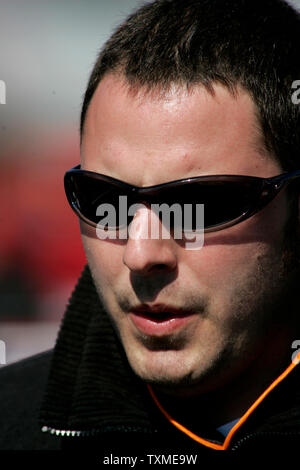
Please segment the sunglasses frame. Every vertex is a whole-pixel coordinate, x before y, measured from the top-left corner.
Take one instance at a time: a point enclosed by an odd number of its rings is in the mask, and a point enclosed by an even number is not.
[[[251,182],[261,183],[260,195],[254,205],[246,211],[240,216],[227,222],[204,228],[204,233],[219,231],[237,224],[251,217],[267,206],[287,184],[300,177],[300,170],[297,170],[266,178],[244,175],[209,175],[186,178],[146,187],[138,187],[109,176],[99,173],[82,169],[80,164],[75,166],[66,172],[64,178],[64,184],[66,196],[71,207],[79,218],[89,225],[96,228],[98,224],[86,218],[79,210],[69,188],[69,178],[74,174],[83,174],[99,180],[107,182],[125,190],[129,194],[131,193],[137,201],[150,199],[169,186],[173,188],[192,182],[193,183],[204,181],[208,181]]]

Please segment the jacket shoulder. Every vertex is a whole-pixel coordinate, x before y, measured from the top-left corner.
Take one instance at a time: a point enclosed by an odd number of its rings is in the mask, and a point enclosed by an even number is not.
[[[46,436],[41,431],[38,421],[39,410],[47,382],[48,374],[53,351],[49,350],[3,367],[0,370],[0,450],[50,450],[58,448],[58,440],[51,436]]]

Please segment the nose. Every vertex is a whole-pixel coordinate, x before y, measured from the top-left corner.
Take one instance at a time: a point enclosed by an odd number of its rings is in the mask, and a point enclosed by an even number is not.
[[[124,264],[129,268],[131,272],[142,275],[146,275],[158,270],[172,271],[177,267],[176,244],[169,232],[162,225],[156,214],[149,208],[146,207],[137,211],[129,229],[129,237],[124,249],[123,260]],[[156,223],[159,230],[159,236],[151,237],[151,224]]]

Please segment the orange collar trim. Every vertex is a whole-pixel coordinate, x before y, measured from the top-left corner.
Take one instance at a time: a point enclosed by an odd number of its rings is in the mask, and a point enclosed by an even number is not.
[[[212,449],[217,450],[227,450],[234,435],[237,431],[245,422],[248,418],[258,406],[264,399],[280,382],[284,380],[297,365],[300,361],[300,353],[298,353],[291,363],[283,373],[279,375],[280,376],[271,383],[271,384],[250,407],[239,420],[232,428],[226,437],[222,445],[213,443],[207,440],[200,437],[189,430],[172,418],[164,408],[158,400],[151,386],[147,384],[148,389],[151,396],[157,406],[163,414],[168,420],[173,425],[192,439],[201,444]]]

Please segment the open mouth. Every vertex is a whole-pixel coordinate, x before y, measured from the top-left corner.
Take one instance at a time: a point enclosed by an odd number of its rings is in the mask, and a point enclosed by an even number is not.
[[[138,330],[144,334],[158,336],[167,335],[173,332],[177,329],[187,324],[195,316],[195,312],[171,311],[150,311],[146,309],[146,311],[132,311],[129,315],[132,322]]]
[[[173,312],[157,312],[153,313],[149,312],[141,313],[143,312],[136,312],[135,314],[151,321],[159,323],[168,321],[173,319],[186,317],[187,316],[191,315],[191,313],[186,313],[176,314]]]

